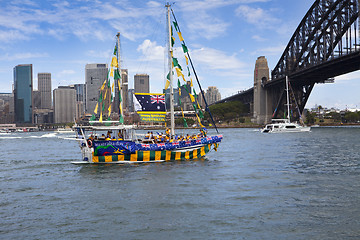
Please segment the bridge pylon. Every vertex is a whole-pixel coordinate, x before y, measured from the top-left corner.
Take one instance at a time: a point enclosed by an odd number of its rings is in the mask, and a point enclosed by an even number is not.
[[[264,56],[260,56],[256,61],[255,65],[254,76],[254,83],[253,106],[253,117],[252,122],[259,124],[265,124],[271,120],[272,116],[272,103],[270,93],[265,89],[265,85],[269,80],[269,69],[268,65],[267,60]]]

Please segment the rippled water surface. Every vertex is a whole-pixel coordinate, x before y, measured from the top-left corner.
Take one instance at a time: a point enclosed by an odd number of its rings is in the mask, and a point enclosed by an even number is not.
[[[217,152],[211,152],[203,160],[131,165],[92,165],[82,166],[72,165],[70,161],[81,160],[81,155],[76,141],[69,139],[70,135],[45,132],[0,135],[0,239],[360,239],[360,127],[313,128],[312,133],[274,134],[262,134],[253,129],[221,129],[224,139]]]

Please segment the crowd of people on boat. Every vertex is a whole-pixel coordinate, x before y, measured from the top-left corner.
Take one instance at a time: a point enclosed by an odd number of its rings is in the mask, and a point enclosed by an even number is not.
[[[165,133],[165,134],[157,132],[155,134],[151,131],[148,131],[145,137],[142,141],[143,142],[148,143],[149,141],[155,143],[161,143],[181,141],[185,141],[194,140],[202,138],[206,136],[206,131],[203,129],[201,129],[199,134],[195,134],[189,135],[190,134],[183,135],[179,135],[175,134],[173,138],[170,137],[170,131],[168,128]]]
[[[199,134],[195,134],[189,135],[190,134],[182,135],[178,135],[176,134],[172,139],[170,133],[170,129],[166,129],[165,133],[164,135],[162,132],[158,133],[160,132],[153,133],[152,131],[148,131],[145,135],[145,137],[140,141],[143,143],[169,143],[183,141],[187,141],[199,139],[206,137],[207,132],[207,128],[201,128]],[[124,140],[124,133],[121,131],[118,132],[117,137],[114,134],[112,137],[112,131],[108,131],[106,135],[102,134],[101,136],[96,136],[98,135],[91,134],[87,141],[89,147],[92,147],[92,142],[95,141],[120,141]]]

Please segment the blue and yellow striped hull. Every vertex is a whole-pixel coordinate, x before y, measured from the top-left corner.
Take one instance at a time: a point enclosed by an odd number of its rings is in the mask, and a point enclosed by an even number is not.
[[[137,151],[133,154],[116,155],[98,156],[92,156],[92,163],[111,163],[127,161],[132,162],[142,162],[161,161],[184,160],[192,159],[196,159],[204,156],[210,151],[212,144],[215,151],[217,148],[219,143],[215,143],[211,144],[207,144],[197,149],[192,149],[180,151],[163,150],[161,151]]]

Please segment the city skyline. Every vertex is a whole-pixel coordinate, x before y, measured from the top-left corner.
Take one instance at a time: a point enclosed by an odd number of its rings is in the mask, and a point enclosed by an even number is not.
[[[52,72],[53,87],[86,82],[84,65],[97,62],[110,64],[115,35],[120,30],[121,36],[122,68],[129,69],[129,86],[133,85],[133,75],[144,73],[149,74],[151,81],[150,92],[161,92],[165,84],[166,66],[164,55],[166,41],[165,32],[165,10],[163,1],[98,1],[94,2],[34,1],[21,1],[1,2],[0,14],[4,17],[0,21],[0,92],[11,92],[13,79],[12,68],[20,64],[33,64],[34,86],[37,86],[37,74],[43,72]],[[175,4],[173,8],[192,57],[203,88],[217,86],[223,98],[235,93],[252,87],[255,62],[258,56],[265,56],[269,63],[269,69],[273,69],[296,28],[314,1],[308,0],[293,2],[282,0],[233,0],[191,1],[185,0]],[[349,74],[335,78],[335,84],[316,84],[305,108],[312,108],[315,104],[340,108],[360,106],[360,99],[356,96],[360,87],[359,72]]]

